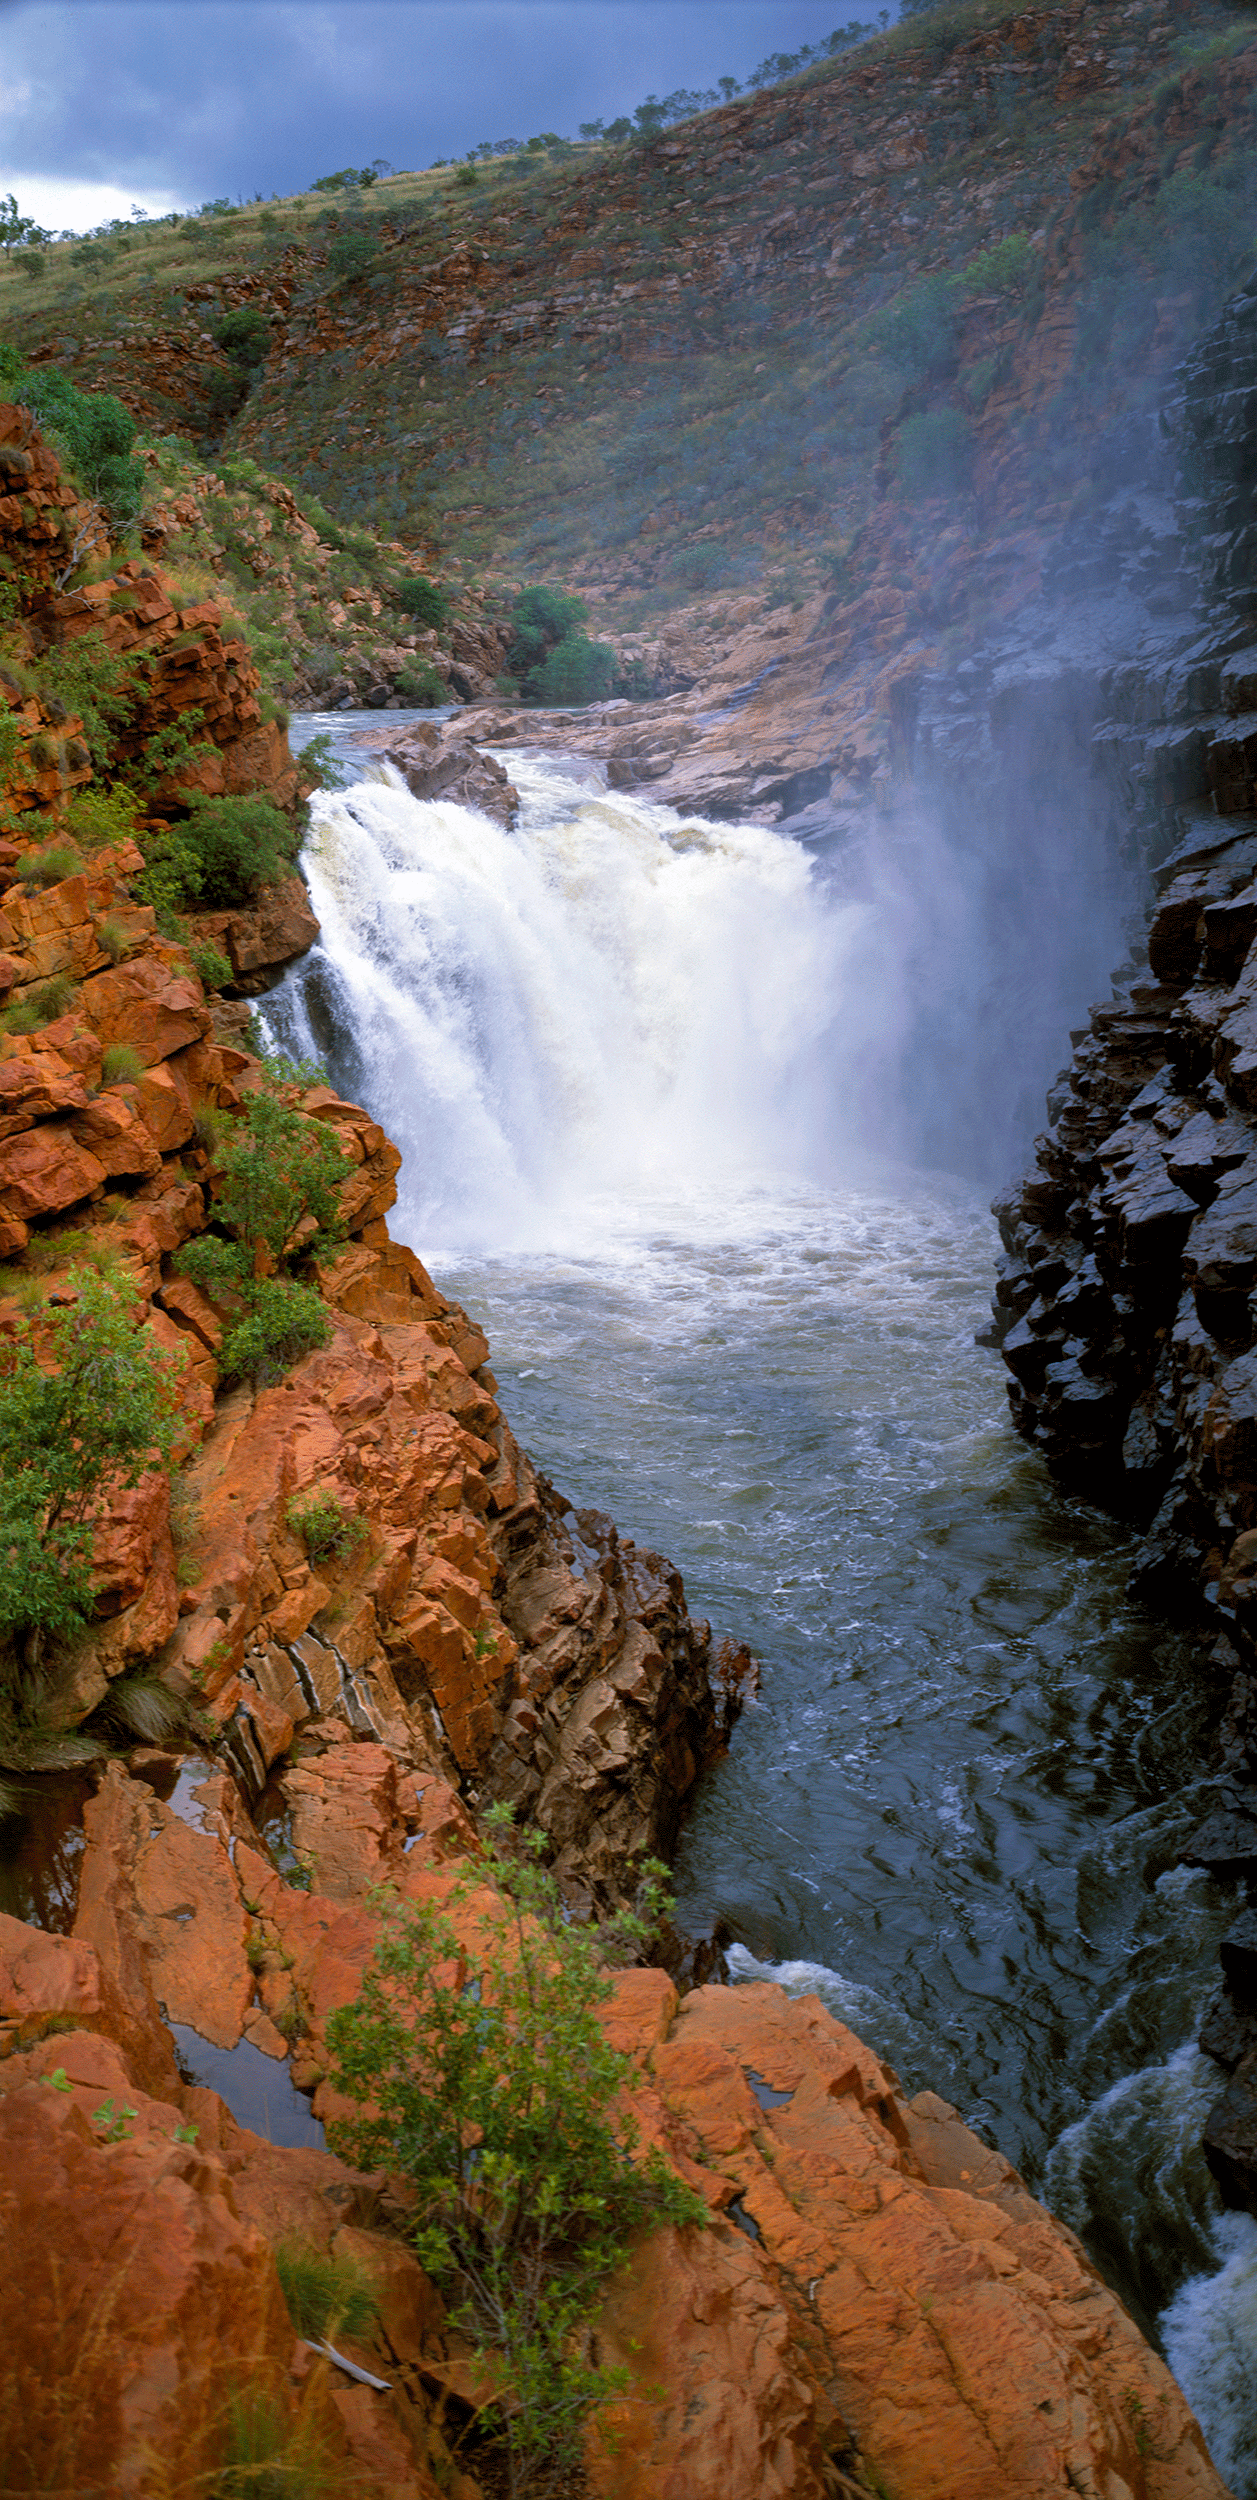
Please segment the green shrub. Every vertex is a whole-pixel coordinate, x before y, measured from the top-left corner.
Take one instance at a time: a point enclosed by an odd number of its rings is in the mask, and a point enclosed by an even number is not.
[[[1027,235],[1018,233],[1009,236],[977,256],[966,267],[962,274],[965,291],[973,296],[1006,293],[1024,294],[1037,265],[1036,257]]]
[[[406,665],[399,671],[396,681],[396,691],[405,704],[414,708],[431,709],[446,705],[450,699],[450,692],[432,662],[422,661]]]
[[[129,951],[130,941],[121,923],[108,916],[96,924],[95,935],[101,949],[115,965],[124,959]]]
[[[953,496],[969,486],[972,457],[972,435],[967,421],[960,411],[950,407],[910,417],[899,430],[895,448],[896,467],[905,494],[913,501],[936,496]]]
[[[110,768],[119,733],[131,723],[135,707],[135,689],[129,682],[125,658],[111,651],[100,628],[94,628],[71,643],[52,649],[39,665],[43,692],[62,703],[68,713],[79,714],[92,765],[100,773]]]
[[[533,699],[545,705],[587,704],[609,696],[616,676],[616,657],[609,645],[593,642],[581,632],[570,631],[551,651],[530,682]]]
[[[334,757],[332,734],[326,731],[318,733],[298,752],[296,760],[303,779],[315,788],[330,789],[338,787],[340,776]]]
[[[277,883],[289,872],[298,840],[274,803],[259,797],[241,796],[198,800],[178,828],[176,839],[197,861],[196,897],[208,908],[224,908],[250,901],[263,887]]]
[[[38,985],[0,1014],[0,1031],[13,1035],[29,1034],[58,1019],[67,1011],[76,994],[76,985],[67,974],[59,974]]]
[[[58,883],[80,872],[83,864],[76,851],[68,845],[55,844],[35,852],[23,854],[16,863],[16,872],[22,882],[43,889]]]
[[[216,1162],[224,1137],[229,1134],[232,1123],[229,1114],[215,1104],[203,1101],[197,1105],[194,1117],[192,1143]]]
[[[102,502],[115,526],[126,528],[138,517],[143,505],[145,474],[142,464],[131,456],[137,432],[136,421],[117,398],[105,392],[81,392],[57,366],[49,365],[24,375],[21,386],[23,400],[42,428],[56,439],[90,496]]]
[[[252,371],[264,362],[270,344],[270,328],[265,314],[256,306],[244,305],[232,309],[218,322],[214,335],[220,347],[244,370]]]
[[[105,1086],[137,1082],[144,1072],[145,1063],[134,1046],[123,1040],[107,1044],[102,1053],[102,1081]]]
[[[206,990],[220,991],[234,977],[231,962],[210,939],[193,940],[187,949],[195,971]]]
[[[274,2247],[274,2260],[294,2331],[312,2341],[333,2341],[340,2333],[357,2340],[369,2335],[378,2314],[378,2304],[368,2278],[354,2260],[321,2253],[308,2242],[289,2236]]]
[[[199,1235],[178,1253],[176,1265],[214,1298],[235,1298],[243,1314],[223,1339],[218,1358],[223,1380],[248,1379],[258,1386],[277,1381],[298,1358],[328,1341],[331,1330],[325,1307],[314,1288],[290,1281],[286,1272],[294,1257],[317,1257],[341,1237],[338,1190],[353,1168],[326,1125],[305,1117],[283,1100],[278,1073],[268,1070],[262,1085],[214,1149],[221,1178],[214,1206],[215,1229]]]
[[[362,279],[374,268],[378,255],[375,239],[368,234],[351,231],[337,237],[328,251],[327,262],[329,274],[348,283]]]
[[[447,2288],[458,2322],[493,2363],[503,2402],[487,2416],[506,2450],[508,2489],[518,2494],[577,2465],[586,2416],[626,2384],[626,2374],[604,2370],[585,2357],[578,2336],[643,2225],[705,2221],[705,2206],[677,2180],[658,2151],[638,2160],[636,2131],[622,2101],[633,2062],[607,2045],[596,2009],[611,1993],[597,1936],[567,1920],[556,1882],[541,1866],[542,1835],[511,1836],[509,1810],[490,1811],[482,1851],[453,1891],[466,1913],[458,1929],[440,1913],[382,1894],[383,1934],[357,2000],[331,2017],[332,2082],[357,2113],[329,2130],[336,2148],[363,2168],[402,2171],[416,2193],[411,2233],[422,2265]]]
[[[948,368],[954,357],[958,289],[956,279],[941,272],[931,272],[905,291],[877,324],[880,338],[891,358],[913,380],[919,382]]]
[[[108,791],[92,788],[75,794],[67,811],[67,828],[81,850],[88,854],[137,838],[137,805],[131,794],[119,789]]]
[[[440,632],[448,621],[451,610],[451,601],[445,590],[423,575],[407,575],[398,580],[395,593],[396,603],[403,612],[425,627]]]
[[[182,939],[183,933],[179,912],[195,905],[200,895],[202,872],[200,857],[183,835],[183,827],[146,830],[143,838],[144,868],[134,887],[141,900],[155,910],[159,929],[167,936]]]
[[[169,1467],[180,1418],[181,1367],[161,1352],[140,1324],[135,1294],[84,1267],[76,1275],[76,1301],[43,1311],[38,1326],[22,1317],[5,1348],[0,1383],[0,1637],[32,1670],[46,1638],[73,1634],[91,1614],[92,1519],[105,1488],[133,1486],[155,1465]]]
[[[356,1514],[347,1512],[337,1497],[329,1492],[312,1491],[303,1501],[290,1501],[287,1512],[288,1525],[301,1542],[309,1560],[345,1559],[368,1534],[366,1523]]]
[[[284,1101],[279,1083],[269,1073],[234,1126],[222,1154],[223,1182],[214,1206],[214,1220],[234,1237],[227,1241],[207,1232],[188,1245],[180,1255],[188,1273],[204,1269],[212,1284],[238,1290],[252,1278],[261,1251],[279,1269],[294,1255],[319,1256],[339,1238],[339,1186],[354,1168],[327,1124],[308,1118]]]
[[[315,1289],[286,1280],[270,1279],[257,1282],[249,1288],[247,1314],[225,1334],[218,1352],[219,1374],[225,1386],[246,1379],[256,1388],[276,1385],[299,1359],[329,1342],[332,1332],[326,1308]]]
[[[558,642],[581,626],[588,614],[586,602],[558,589],[539,585],[523,590],[511,605],[511,671],[525,686]]]
[[[717,542],[704,541],[680,551],[674,559],[670,568],[674,579],[684,588],[704,590],[718,587],[731,579],[734,569],[730,553]]]

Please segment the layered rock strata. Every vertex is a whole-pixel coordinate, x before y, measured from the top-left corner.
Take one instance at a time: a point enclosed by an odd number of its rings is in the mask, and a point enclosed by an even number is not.
[[[113,1678],[142,1664],[212,1711],[256,1787],[305,1721],[335,1709],[364,1731],[386,1732],[400,1759],[440,1764],[454,1780],[508,1795],[551,1829],[571,1885],[610,1894],[635,1854],[671,1845],[682,1798],[719,1739],[706,1628],[689,1621],[678,1576],[657,1556],[638,1552],[596,1513],[576,1518],[520,1453],[496,1403],[483,1334],[436,1291],[417,1259],[386,1233],[399,1155],[370,1116],[318,1085],[295,1095],[306,1118],[330,1127],[353,1168],[340,1193],[348,1243],[321,1275],[333,1341],[259,1398],[242,1388],[214,1404],[223,1317],[173,1265],[175,1252],[212,1214],[213,1159],[196,1138],[201,1115],[239,1112],[260,1071],[248,1053],[213,1038],[210,1011],[185,953],[155,935],[152,911],[131,904],[125,879],[141,862],[133,845],[35,896],[12,884],[0,908],[14,995],[26,996],[50,968],[80,976],[73,1006],[34,1034],[0,1038],[0,1249],[67,1266],[99,1244],[124,1266],[158,1342],[187,1356],[188,1429],[199,1445],[179,1481],[179,1578],[163,1479],[155,1477],[116,1505],[97,1552],[101,1621],[76,1656],[61,1702],[78,1719],[101,1703]],[[371,1528],[349,1558],[314,1570],[288,1523],[288,1507],[315,1486]],[[104,1082],[103,1054],[122,1042],[141,1064],[139,1076]],[[126,958],[114,966],[97,942],[102,918],[127,935]]]

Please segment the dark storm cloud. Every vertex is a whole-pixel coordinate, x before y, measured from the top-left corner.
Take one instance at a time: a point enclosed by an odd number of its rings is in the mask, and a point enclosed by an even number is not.
[[[300,6],[276,0],[6,0],[0,7],[0,190],[24,175],[109,183],[191,204],[212,196],[293,191],[332,167],[384,157],[399,168],[420,167],[493,139],[552,129],[574,136],[579,122],[629,111],[647,95],[746,75],[766,54],[817,40],[857,11],[834,0],[336,0]]]

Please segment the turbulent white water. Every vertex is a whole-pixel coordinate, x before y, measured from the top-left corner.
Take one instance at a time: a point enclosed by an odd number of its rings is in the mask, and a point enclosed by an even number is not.
[[[963,1011],[921,996],[982,966],[972,885],[926,840],[854,891],[771,828],[694,824],[545,764],[509,758],[525,806],[514,834],[454,805],[421,804],[379,773],[319,802],[304,861],[323,942],[265,1009],[286,1047],[325,1053],[335,1082],[368,1104],[404,1150],[395,1228],[488,1326],[507,1412],[557,1482],[681,1564],[692,1607],[750,1639],[765,1661],[765,1692],[693,1810],[677,1871],[682,1915],[731,1921],[735,1971],[816,1988],[906,2076],[946,2093],[1054,2197],[1149,2328],[1172,2295],[1202,2386],[1239,2313],[1195,2132],[1209,2075],[1190,2041],[1233,1907],[1218,1886],[1174,1869],[1193,1816],[1196,1731],[1212,1707],[1191,1645],[1126,1602],[1123,1533],[1058,1502],[1009,1430],[998,1362],[975,1347],[995,1245],[982,1187],[909,1165],[918,1112],[974,1089]],[[1218,2359],[1209,2416],[1219,2448],[1247,2437]],[[1047,924],[1032,931],[1041,1001],[1066,992]],[[990,1090],[991,1152],[1002,1163],[1017,1072]],[[927,1065],[905,1076],[905,1034],[937,1034]]]
[[[454,804],[416,804],[396,782],[370,781],[320,805],[304,865],[377,1110],[404,1150],[407,1202],[440,1246],[522,1246],[600,1238],[615,1226],[614,1202],[635,1210],[654,1196],[704,1200],[762,1177],[813,1176],[859,1142],[868,1125],[849,1031],[858,993],[863,1061],[891,1011],[883,963],[854,960],[870,918],[868,906],[825,897],[809,856],[764,828],[682,825],[665,810],[578,786],[548,765],[515,766],[526,796],[523,840]],[[844,1037],[846,1086],[832,1084]]]
[[[1257,2500],[1257,2366],[1257,2221],[1247,2215],[1232,2213],[1219,2216],[1213,2235],[1213,2254],[1221,2270],[1192,2277],[1180,2288],[1163,2321],[1166,2356],[1199,2419],[1218,2470],[1237,2500]]]

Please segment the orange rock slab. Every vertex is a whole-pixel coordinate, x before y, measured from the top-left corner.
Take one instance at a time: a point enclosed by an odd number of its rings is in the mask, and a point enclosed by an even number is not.
[[[707,2491],[704,2457],[692,2455],[695,2391],[700,2389],[728,2495],[826,2489],[815,2460],[850,2441],[888,2500],[1062,2500],[1081,2490],[1111,2500],[1226,2500],[1179,2388],[1074,2241],[1029,2195],[1015,2172],[931,2093],[905,2102],[892,2075],[814,1997],[794,2000],[767,1984],[695,1990],[659,2042],[657,2009],[627,1999],[616,2008],[622,2032],[637,2014],[643,2029],[643,2117],[680,2159],[720,2178],[758,2238],[743,2241],[737,2289],[728,2268],[725,2221],[683,2237],[683,2265],[661,2239],[649,2239],[605,2308],[606,2350],[632,2365],[635,2340],[668,2393],[625,2408],[621,2459],[604,2468],[591,2442],[589,2476],[607,2500],[671,2500]],[[781,2363],[810,2382],[814,2407],[788,2424],[771,2458],[748,2448],[736,2363],[757,2303],[791,2330]],[[781,2400],[768,2380],[753,2412],[756,2421]],[[754,2083],[789,2097],[763,2109]],[[713,2291],[677,2291],[687,2274],[698,2288],[712,2269]],[[715,2316],[725,2319],[719,2351],[711,2338]]]

